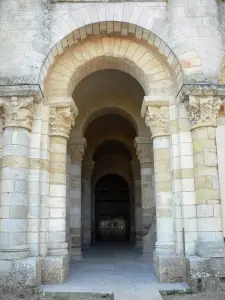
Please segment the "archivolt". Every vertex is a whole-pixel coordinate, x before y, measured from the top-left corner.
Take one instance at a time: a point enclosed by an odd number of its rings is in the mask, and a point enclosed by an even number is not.
[[[123,71],[134,77],[142,86],[147,95],[151,88],[156,88],[177,89],[182,85],[183,81],[182,70],[175,56],[168,49],[167,54],[161,54],[159,49],[155,45],[151,45],[145,41],[139,40],[128,36],[124,37],[94,36],[86,39],[64,50],[61,55],[53,56],[52,52],[50,53],[46,63],[43,68],[40,78],[40,85],[47,74],[48,75],[45,84],[45,89],[48,97],[61,96],[71,96],[77,84],[86,76],[95,71],[105,69],[115,69]],[[47,71],[52,64],[49,72]]]

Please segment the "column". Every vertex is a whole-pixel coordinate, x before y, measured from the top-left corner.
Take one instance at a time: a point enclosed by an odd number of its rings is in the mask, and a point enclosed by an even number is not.
[[[135,213],[134,211],[135,219],[135,244],[136,248],[142,249],[142,236],[141,232],[142,226],[142,212],[141,193],[141,186],[140,169],[140,165],[139,165],[137,160],[132,160],[131,163],[133,175],[133,180],[134,188],[133,186],[134,194],[134,206]]]
[[[71,160],[71,156],[69,152],[68,151],[67,158],[67,178],[66,185],[67,189],[66,194],[67,192],[66,205],[66,240],[68,243],[68,248],[69,254],[71,254],[71,247],[70,230],[70,191],[71,173],[71,164],[72,166]],[[71,261],[72,256],[70,255],[69,260]]]
[[[140,137],[135,137],[135,143],[137,155],[140,163],[141,183],[141,199],[142,221],[142,227],[141,231],[142,239],[142,249],[143,253],[149,253],[153,252],[153,244],[154,234],[151,233],[154,228],[153,219],[154,221],[154,199],[152,183],[153,169],[153,162],[151,146],[151,142],[150,138]]]
[[[91,178],[92,180],[92,174],[95,162],[91,161],[93,162],[86,162],[84,166],[83,164],[82,171],[83,176],[82,180],[83,184],[82,206],[82,235],[83,233],[82,240],[82,247],[87,248],[89,248],[91,244],[92,232],[92,183]]]
[[[183,258],[176,256],[175,249],[174,224],[174,215],[173,206],[174,206],[172,197],[170,165],[170,145],[169,122],[169,101],[161,100],[157,96],[156,101],[154,96],[145,97],[142,108],[142,117],[144,117],[146,125],[150,128],[152,135],[153,142],[154,162],[155,191],[156,201],[156,224],[157,238],[154,256],[154,269],[157,276],[161,282],[170,282],[183,281],[184,277]],[[162,99],[164,99],[166,95],[162,95]]]
[[[197,215],[197,238],[198,238],[196,251],[199,256],[204,257],[224,257],[225,255],[222,228],[220,201],[219,181],[218,174],[218,164],[216,144],[216,122],[220,109],[222,103],[221,98],[211,95],[197,94],[199,95],[189,95],[185,100],[185,105],[189,118],[192,123],[192,135],[194,164],[194,180],[196,193]]]
[[[50,186],[49,203],[49,231],[48,252],[48,256],[43,260],[42,269],[42,277],[44,282],[61,283],[64,281],[68,274],[68,244],[66,241],[66,174],[67,152],[67,142],[71,129],[74,124],[74,113],[72,110],[74,103],[72,98],[62,99],[60,98],[50,102],[49,130],[50,142],[50,171],[49,182]]]
[[[71,169],[70,192],[70,230],[71,252],[72,257],[73,261],[81,259],[82,255],[81,250],[81,215],[82,217],[81,210],[81,199],[82,195],[81,188],[82,188],[81,183],[81,165],[86,145],[86,139],[81,138],[76,144],[70,145],[71,161]]]
[[[30,147],[30,132],[33,122],[33,116],[36,106],[34,101],[34,97],[11,97],[11,99],[7,98],[1,98],[0,102],[3,112],[3,123],[4,127],[3,148],[2,167],[1,190],[1,205],[0,234],[0,259],[7,260],[14,260],[27,258],[29,255],[29,251],[27,239],[28,195],[28,175]]]

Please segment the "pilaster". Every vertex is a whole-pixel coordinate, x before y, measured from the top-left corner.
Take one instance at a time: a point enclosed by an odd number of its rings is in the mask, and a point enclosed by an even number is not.
[[[92,234],[92,228],[96,227],[92,225],[92,220],[94,215],[95,205],[92,205],[92,175],[95,163],[94,161],[89,161],[91,162],[85,162],[85,163],[82,167],[82,181],[83,187],[82,208],[82,248],[89,248],[91,244]]]
[[[170,151],[169,113],[170,96],[167,101],[165,95],[163,94],[161,100],[158,95],[154,98],[154,94],[150,97],[145,97],[142,108],[142,116],[145,120],[146,126],[148,126],[152,134],[153,143],[154,161],[155,186],[156,202],[156,218],[157,238],[154,255],[154,266],[155,272],[161,283],[162,282],[166,282],[183,281],[184,277],[184,266],[182,257],[177,256],[175,250],[174,219],[171,183],[172,179],[170,169],[171,160]]]
[[[68,244],[66,241],[66,173],[67,151],[67,140],[69,137],[70,132],[75,123],[75,118],[77,115],[77,111],[73,99],[69,97],[64,99],[60,98],[49,99],[50,111],[49,121],[50,151],[50,187],[49,210],[49,233],[48,256],[43,260],[42,274],[43,282],[51,282],[60,283],[64,281],[68,274]]]
[[[204,86],[187,87],[182,90],[180,96],[181,103],[183,102],[192,125],[191,131],[193,147],[194,167],[194,179],[196,194],[197,226],[198,238],[196,252],[200,257],[225,257],[224,244],[222,230],[222,223],[221,216],[218,165],[216,139],[216,122],[222,106],[222,99],[224,96],[219,93],[216,87],[202,85]]]
[[[40,283],[40,268],[41,262],[39,258],[35,257],[29,257],[30,251],[27,238],[28,234],[28,178],[30,150],[30,133],[33,123],[35,110],[41,99],[40,95],[31,91],[27,94],[21,90],[18,94],[14,91],[4,88],[0,88],[0,109],[2,114],[3,130],[3,148],[1,178],[1,205],[0,209],[1,213],[0,226],[0,268],[7,272],[5,276],[1,276],[0,281],[0,286],[7,286],[11,284],[15,286],[20,285],[36,285]],[[29,273],[22,270],[29,269]]]
[[[71,157],[71,166],[70,195],[70,228],[71,250],[72,260],[78,260],[82,258],[81,249],[81,225],[82,221],[81,216],[82,216],[81,211],[81,205],[82,207],[81,199],[82,195],[81,191],[82,187],[82,172],[81,172],[83,156],[86,148],[86,139],[82,138],[73,139],[73,144],[69,144],[69,150]]]
[[[0,221],[1,233],[0,258],[9,260],[27,258],[29,254],[29,251],[27,243],[27,224],[28,202],[28,175],[30,148],[30,132],[33,122],[33,116],[37,103],[36,99],[32,96],[28,97],[4,97],[0,98],[0,106],[2,111],[3,125],[4,130],[3,143],[2,173],[1,184],[1,210],[2,212]]]
[[[140,163],[141,183],[141,215],[142,219],[140,231],[136,234],[142,238],[142,249],[143,253],[149,253],[153,252],[154,242],[154,234],[155,230],[154,221],[155,209],[154,204],[153,181],[153,157],[151,139],[147,137],[136,137],[135,140],[136,153]]]

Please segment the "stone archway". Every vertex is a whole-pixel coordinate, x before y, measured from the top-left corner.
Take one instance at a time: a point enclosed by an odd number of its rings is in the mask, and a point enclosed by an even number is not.
[[[155,140],[160,140],[165,136],[165,142],[159,145],[154,141],[154,156],[156,160],[162,159],[155,154],[161,151],[161,146],[169,153],[168,127],[169,123],[169,113],[168,109],[169,103],[175,105],[172,95],[178,88],[182,81],[182,73],[178,62],[170,63],[169,58],[165,59],[156,48],[131,37],[114,37],[98,36],[89,38],[67,48],[54,62],[46,78],[45,89],[50,107],[54,107],[57,102],[59,112],[64,109],[63,99],[75,103],[74,109],[78,111],[78,116],[72,131],[72,142],[72,164],[76,165],[74,189],[72,195],[73,203],[81,203],[81,183],[79,178],[81,173],[81,166],[86,147],[86,141],[82,140],[82,126],[81,115],[85,115],[86,120],[90,119],[93,112],[92,101],[86,104],[79,101],[79,95],[74,94],[74,90],[87,78],[98,72],[106,70],[115,70],[129,74],[142,88],[142,96],[138,108],[140,112],[144,95],[145,99],[142,109],[142,115],[133,117],[137,123],[138,131],[138,136],[133,144],[136,149],[141,171],[141,189],[142,193],[141,208],[142,221],[139,225],[138,233],[139,239],[143,241],[144,252],[153,251],[152,236],[152,227],[154,220],[154,196],[150,202],[149,197],[156,191],[157,197],[162,198],[163,206],[156,208],[162,211],[162,222],[164,218],[164,209],[168,210],[166,235],[159,233],[165,231],[162,227],[160,217],[158,219],[158,226],[159,230],[156,244],[157,252],[156,256],[159,260],[163,259],[160,255],[167,253],[175,255],[174,242],[174,234],[171,198],[171,179],[169,173],[164,186],[157,184],[157,190],[153,186],[153,180],[154,176],[152,152],[150,147],[151,143],[150,134],[140,117],[145,118],[146,111],[152,111],[150,118],[146,117],[146,126],[150,125]],[[71,232],[73,248],[81,249],[81,218],[78,214],[76,204],[70,211],[72,225]],[[123,100],[115,102],[112,98],[113,107],[129,112],[130,109]],[[170,159],[166,156],[162,158],[164,163],[169,166]],[[160,277],[161,272],[160,268],[161,262],[156,266]],[[95,112],[101,109],[104,105],[94,107]],[[89,166],[93,163],[89,160],[85,165]],[[80,250],[74,254],[80,256]],[[84,191],[84,195],[89,194]],[[64,187],[65,183],[61,182]],[[90,194],[86,199],[90,198]]]

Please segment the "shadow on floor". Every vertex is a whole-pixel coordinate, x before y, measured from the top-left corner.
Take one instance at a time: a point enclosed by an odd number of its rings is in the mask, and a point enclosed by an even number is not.
[[[44,292],[80,292],[103,293],[128,293],[128,295],[143,295],[149,296],[150,293],[156,293],[160,290],[178,289],[179,290],[189,287],[184,283],[165,284],[159,283],[153,272],[152,253],[143,256],[141,252],[129,243],[98,243],[89,249],[83,251],[83,259],[78,262],[71,263],[69,276],[64,284],[60,285],[47,285],[43,286]]]

